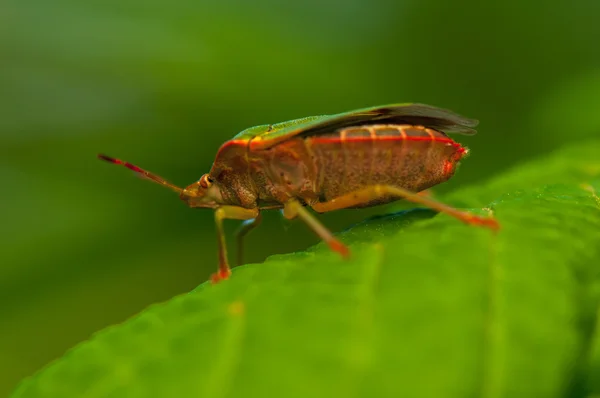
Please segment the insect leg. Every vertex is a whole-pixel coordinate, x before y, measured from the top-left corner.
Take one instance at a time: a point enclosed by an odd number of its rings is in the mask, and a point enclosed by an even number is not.
[[[349,257],[349,249],[345,245],[335,238],[331,232],[322,224],[305,208],[295,199],[290,199],[285,204],[283,214],[287,219],[291,219],[298,217],[304,221],[320,238],[326,242],[331,249],[339,253],[344,257]]]
[[[481,217],[452,207],[431,198],[399,187],[386,185],[375,185],[346,194],[327,202],[317,203],[311,206],[316,212],[325,212],[352,207],[356,205],[363,204],[382,197],[391,196],[403,199],[426,206],[437,211],[448,214],[468,224],[484,226],[496,230],[500,227],[498,223],[493,217]]]
[[[260,224],[262,219],[260,212],[255,218],[244,221],[240,228],[238,230],[236,234],[237,242],[237,265],[241,265],[243,262],[243,240],[246,235]]]
[[[225,235],[223,225],[223,219],[231,219],[246,220],[258,217],[259,213],[258,209],[248,209],[236,206],[229,206],[225,205],[216,209],[215,214],[215,221],[217,229],[219,256],[219,270],[211,276],[211,280],[214,284],[229,277],[231,273],[227,258],[227,253]]]

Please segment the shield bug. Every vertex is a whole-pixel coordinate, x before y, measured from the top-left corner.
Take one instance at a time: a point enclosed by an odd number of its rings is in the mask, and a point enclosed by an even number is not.
[[[124,166],[146,178],[175,191],[188,206],[195,208],[210,208],[214,210],[218,239],[219,269],[210,279],[215,283],[230,276],[223,224],[224,219],[246,220],[237,235],[238,243],[238,262],[241,262],[243,237],[261,222],[260,210],[283,209],[284,216],[290,219],[299,217],[332,249],[345,257],[350,253],[347,248],[305,208],[309,207],[319,213],[343,209],[374,206],[402,199],[414,202],[448,214],[466,223],[495,229],[499,226],[494,218],[477,216],[451,207],[419,193],[424,190],[447,180],[453,175],[459,162],[469,151],[449,137],[448,133],[475,134],[476,120],[468,119],[447,110],[422,104],[395,104],[356,110],[339,114],[308,117],[281,123],[256,126],[246,129],[220,147],[210,171],[186,188],[176,186],[156,175],[129,163],[100,154],[101,159]]]

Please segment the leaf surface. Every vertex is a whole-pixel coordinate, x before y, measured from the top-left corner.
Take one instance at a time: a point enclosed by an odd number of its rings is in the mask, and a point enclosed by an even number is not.
[[[463,224],[447,216],[419,209],[369,219],[338,234],[352,249],[352,258],[346,262],[320,244],[304,252],[273,256],[263,263],[236,267],[230,280],[215,286],[205,283],[192,292],[151,307],[125,323],[103,330],[21,384],[12,397],[262,397],[269,394],[288,397],[540,397],[583,397],[600,393],[598,336],[596,329],[599,304],[600,252],[600,141],[565,149],[521,166],[482,185],[463,189],[446,198],[452,203],[470,204],[477,213],[493,212],[503,227],[499,233]]]

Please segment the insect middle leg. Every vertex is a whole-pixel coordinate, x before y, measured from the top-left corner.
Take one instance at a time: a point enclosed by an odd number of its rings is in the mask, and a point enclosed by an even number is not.
[[[257,218],[260,214],[258,209],[247,209],[242,207],[225,205],[216,209],[215,214],[215,221],[217,229],[219,257],[219,270],[211,276],[211,280],[214,284],[229,277],[231,272],[228,262],[225,235],[223,225],[223,220],[228,219],[248,220],[253,218]]]
[[[320,238],[326,242],[331,249],[339,253],[344,257],[349,257],[349,249],[342,243],[334,237],[332,233],[296,199],[290,199],[285,204],[283,214],[286,219],[292,219],[298,217],[304,221]]]
[[[243,241],[245,236],[259,225],[261,224],[262,218],[260,212],[255,218],[246,220],[243,223],[236,233],[237,245],[237,265],[240,266],[243,262]]]
[[[499,229],[499,224],[493,217],[481,217],[452,207],[428,197],[399,187],[386,185],[374,185],[369,187],[346,194],[327,202],[317,203],[311,206],[316,212],[325,212],[347,208],[366,203],[387,196],[391,196],[424,205],[439,212],[448,214],[468,224],[484,226],[495,230]]]

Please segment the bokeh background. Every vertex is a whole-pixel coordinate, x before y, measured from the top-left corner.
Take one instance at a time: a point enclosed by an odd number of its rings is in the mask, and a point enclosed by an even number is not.
[[[172,192],[132,176],[128,171],[96,160],[100,151],[130,161],[184,186],[209,169],[217,149],[227,139],[248,126],[387,103],[417,101],[448,108],[481,121],[478,136],[457,138],[473,150],[455,178],[437,189],[441,192],[485,179],[530,158],[573,141],[585,139],[600,133],[600,3],[596,0],[506,0],[498,2],[431,0],[282,0],[172,0],[5,0],[0,6],[0,396],[5,396],[23,376],[29,375],[99,329],[122,321],[150,305],[188,291],[206,279],[218,261],[212,212],[187,209]],[[248,238],[247,262],[259,262],[269,255],[303,249],[317,241],[302,224],[284,222],[278,212],[269,212],[262,226]],[[323,221],[336,231],[384,208],[326,214]],[[226,225],[231,239],[236,222]]]

